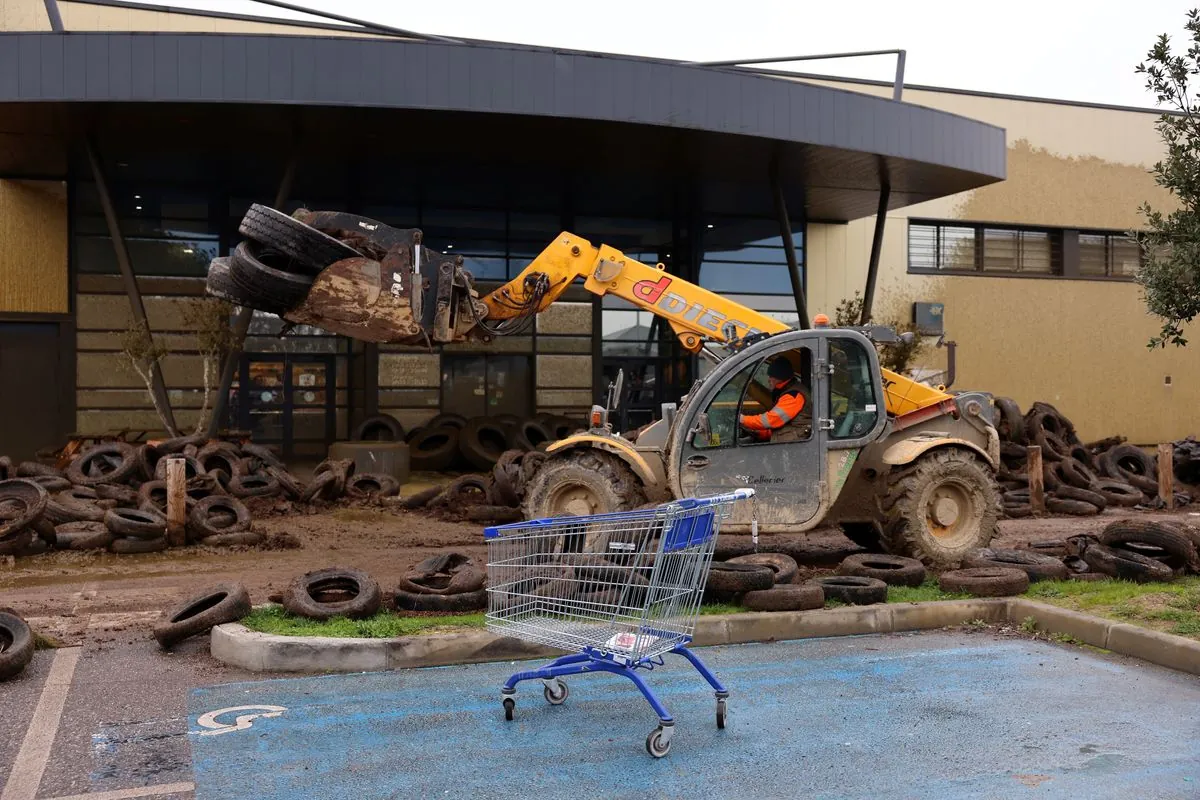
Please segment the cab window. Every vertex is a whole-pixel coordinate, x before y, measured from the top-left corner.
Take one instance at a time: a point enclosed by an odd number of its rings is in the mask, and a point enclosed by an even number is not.
[[[829,416],[833,423],[829,439],[856,439],[867,435],[874,427],[881,412],[879,406],[880,401],[875,392],[875,378],[869,355],[862,345],[853,339],[829,339],[830,368]]]
[[[810,439],[812,434],[812,354],[808,348],[800,347],[773,355],[758,364],[744,394],[739,412],[740,443],[750,445],[802,441]]]
[[[692,446],[698,449],[707,449],[732,446],[736,444],[738,431],[737,420],[738,407],[744,390],[757,364],[751,363],[738,372],[718,391],[704,412],[707,418],[707,430],[699,429],[692,436]]]

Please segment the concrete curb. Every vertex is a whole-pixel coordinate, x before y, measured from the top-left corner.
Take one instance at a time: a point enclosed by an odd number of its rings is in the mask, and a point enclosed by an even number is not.
[[[1031,617],[1039,630],[1069,635],[1086,644],[1189,673],[1200,674],[1200,642],[1116,622],[1021,598],[994,598],[857,606],[797,612],[753,612],[699,617],[694,634],[695,645],[703,646],[937,629],[978,620],[1018,624]],[[360,672],[553,657],[562,652],[478,630],[387,639],[313,638],[282,636],[254,632],[237,623],[213,628],[210,651],[217,660],[252,671],[289,672]]]

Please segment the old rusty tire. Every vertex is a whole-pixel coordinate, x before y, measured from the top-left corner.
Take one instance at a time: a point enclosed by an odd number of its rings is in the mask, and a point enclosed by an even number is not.
[[[195,457],[187,456],[175,456],[184,458],[184,462],[185,479],[190,480],[198,476],[206,474],[204,467]],[[165,481],[167,464],[169,459],[165,457],[158,461],[155,467],[155,480],[161,480]]]
[[[635,509],[646,503],[643,486],[631,469],[617,457],[593,449],[574,449],[553,454],[544,460],[527,485],[523,509],[527,519],[550,517],[591,515]]]
[[[747,564],[767,566],[774,574],[774,581],[776,585],[785,584],[790,584],[797,574],[798,568],[797,562],[790,556],[780,553],[755,553],[729,559],[724,563],[735,564]]]
[[[217,625],[239,621],[252,611],[247,588],[239,583],[218,585],[199,595],[192,597],[164,614],[163,620],[154,628],[153,635],[163,649],[169,649],[179,642],[196,635],[206,633]]]
[[[355,569],[333,567],[310,572],[294,580],[285,593],[282,605],[290,613],[312,619],[325,620],[340,616],[356,619],[368,618],[378,612],[381,604],[381,595],[378,583],[366,573]]]
[[[774,571],[765,565],[749,564],[735,564],[713,561],[710,566],[706,588],[706,597],[720,601],[729,601],[747,592],[771,589],[774,585]]]
[[[201,540],[214,535],[244,532],[250,528],[251,516],[245,505],[239,500],[231,496],[213,495],[197,502],[190,512],[187,525],[189,535],[192,540]],[[224,520],[217,515],[226,515]]]
[[[1100,534],[1100,544],[1111,546],[1124,546],[1134,543],[1146,544],[1156,546],[1177,559],[1194,572],[1200,572],[1200,553],[1191,537],[1174,525],[1134,519],[1126,519],[1111,523]]]
[[[270,313],[283,314],[303,302],[311,287],[314,278],[306,274],[297,274],[293,262],[285,255],[273,250],[269,250],[254,242],[244,241],[237,245],[230,260],[230,274],[235,285],[248,295],[254,298],[253,307]]]
[[[280,481],[269,475],[239,475],[229,480],[229,492],[234,496],[241,499],[252,497],[268,497],[278,495],[281,490]]]
[[[879,502],[884,521],[881,541],[888,553],[916,558],[929,566],[957,566],[964,556],[977,549],[988,545],[995,531],[1000,512],[998,488],[990,468],[973,454],[959,449],[939,449],[925,454],[911,464],[894,469],[889,479],[889,491]]]
[[[302,503],[309,503],[319,500],[329,500],[336,499],[335,489],[337,478],[333,473],[327,472],[320,475],[315,475],[313,480],[305,487],[299,499]]]
[[[1083,558],[1092,570],[1114,577],[1141,583],[1154,582],[1165,582],[1173,580],[1175,575],[1171,567],[1156,560],[1120,547],[1097,544],[1092,544],[1083,551]]]
[[[1088,516],[1098,514],[1100,509],[1096,506],[1084,501],[1065,499],[1051,496],[1046,498],[1045,502],[1047,510],[1051,512],[1079,516]]]
[[[399,500],[398,505],[403,508],[410,509],[424,508],[432,501],[442,494],[443,489],[439,486],[435,486],[417,492],[409,496]]]
[[[1072,486],[1082,489],[1088,489],[1100,478],[1086,465],[1073,457],[1069,457],[1062,460],[1060,468],[1064,481]]]
[[[963,593],[979,597],[995,597],[1019,595],[1029,588],[1029,575],[1021,569],[1006,567],[977,567],[949,571],[942,574],[939,580],[941,590],[948,593]]]
[[[1018,568],[1028,575],[1031,582],[1045,580],[1062,580],[1067,577],[1068,569],[1059,558],[1027,550],[1016,550],[983,548],[963,560],[963,566],[968,568],[987,567]]]
[[[841,575],[855,576],[873,578],[884,581],[888,585],[908,586],[912,587],[919,586],[925,581],[926,570],[923,564],[918,560],[906,557],[877,554],[855,554],[845,558],[835,571]]]
[[[75,522],[62,525],[56,527],[57,549],[76,550],[80,551],[108,549],[116,537],[111,533],[103,523],[95,522]]]
[[[486,572],[475,564],[474,560],[465,554],[451,552],[441,554],[425,559],[417,564],[400,579],[399,588],[405,591],[418,594],[453,594],[474,591],[484,588],[487,579]]]
[[[308,225],[278,210],[259,204],[253,204],[243,217],[238,230],[244,236],[281,253],[294,262],[294,268],[310,276],[314,276],[326,267],[342,259],[362,257],[361,253],[343,242]]]
[[[357,426],[352,439],[356,441],[388,441],[397,442],[404,441],[404,430],[400,422],[390,415],[386,414],[379,414],[367,418]]]
[[[1090,504],[1096,507],[1098,511],[1104,510],[1107,506],[1107,500],[1102,494],[1085,489],[1081,489],[1074,486],[1063,484],[1056,488],[1053,493],[1055,497],[1061,500],[1074,500]]]
[[[66,476],[72,483],[88,486],[103,483],[123,483],[136,474],[139,469],[139,462],[135,448],[125,442],[112,442],[95,446],[86,450],[69,465]]]
[[[465,460],[473,467],[480,470],[490,471],[504,452],[509,449],[510,433],[504,425],[492,421],[485,417],[476,417],[469,420],[459,433],[458,444],[459,451]]]
[[[26,528],[17,531],[0,540],[0,556],[5,556],[9,555],[16,556],[23,555],[27,548],[32,544],[36,537],[36,533],[32,529]]]
[[[884,581],[870,577],[834,575],[814,578],[807,582],[821,587],[826,601],[834,600],[851,605],[866,605],[886,602],[888,585]]]
[[[286,468],[286,466],[276,453],[267,446],[253,443],[245,443],[241,449],[244,456],[259,461],[262,467],[268,467],[272,466],[280,468]],[[255,467],[251,472],[257,471],[257,467]]]
[[[155,539],[146,539],[126,537],[115,538],[109,548],[111,552],[119,554],[141,554],[165,551],[168,545],[165,536]]]
[[[105,513],[104,521],[111,532],[120,537],[151,540],[165,536],[167,523],[165,517],[155,511],[136,509],[128,509],[119,508],[111,509]]]
[[[488,604],[486,589],[449,595],[435,595],[411,593],[398,588],[393,595],[393,602],[396,609],[404,611],[448,613],[461,613],[486,609]]]
[[[408,442],[410,447],[410,462],[413,470],[422,471],[440,471],[448,468],[454,461],[458,453],[459,429],[448,425],[425,428]]]
[[[1132,476],[1152,479],[1156,477],[1156,459],[1148,454],[1140,448],[1132,445],[1124,444],[1113,447],[1100,455],[1099,462],[1101,469],[1106,476],[1116,479],[1125,480]]]
[[[1110,506],[1119,506],[1123,508],[1131,508],[1142,503],[1146,499],[1141,489],[1130,485],[1122,480],[1115,480],[1110,478],[1096,481],[1092,486],[1091,490],[1105,499]]]
[[[20,674],[28,665],[32,659],[35,647],[32,631],[24,620],[12,613],[0,612],[0,681],[8,680]]]
[[[236,477],[245,473],[245,464],[239,448],[231,443],[222,441],[208,443],[199,450],[196,457],[206,473],[216,469],[221,470],[231,477]]]
[[[810,610],[822,608],[825,602],[823,590],[819,585],[809,583],[801,585],[780,584],[768,590],[750,591],[743,596],[742,603],[747,609],[758,611],[779,611]]]
[[[993,404],[996,410],[996,427],[1002,441],[1012,442],[1018,445],[1024,444],[1027,439],[1024,424],[1024,420],[1017,403],[1008,397],[994,397]]]
[[[296,476],[285,469],[274,466],[267,466],[265,469],[266,474],[273,478],[278,482],[282,494],[287,498],[293,500],[297,500],[302,494],[304,490],[303,485]]]
[[[0,482],[0,542],[37,521],[44,513],[50,497],[42,486],[30,479],[11,479]]]
[[[388,497],[396,495],[399,490],[399,484],[393,476],[379,473],[362,473],[352,476],[346,483],[346,495],[352,498],[361,499]]]
[[[1006,504],[1002,508],[1002,513],[1005,518],[1023,518],[1032,516],[1032,506],[1029,504]]]
[[[540,446],[558,440],[549,424],[538,419],[529,419],[521,422],[516,428],[516,440],[523,449],[534,450]]]
[[[234,305],[254,308],[261,299],[269,302],[269,298],[262,298],[245,290],[234,281],[230,273],[230,257],[220,257],[212,260],[208,269],[205,285],[206,293],[210,296],[226,301]]]

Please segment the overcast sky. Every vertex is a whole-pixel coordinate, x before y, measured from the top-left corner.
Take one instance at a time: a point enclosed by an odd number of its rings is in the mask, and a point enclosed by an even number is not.
[[[1141,78],[1132,72],[1158,34],[1166,32],[1182,42],[1185,13],[1192,3],[1161,0],[1008,0],[999,3],[980,0],[789,0],[605,0],[596,3],[565,0],[336,0],[289,0],[294,4],[426,33],[687,60],[713,60],[899,48],[908,50],[906,82],[984,91],[1146,107],[1154,107]],[[782,65],[782,69],[891,80],[895,62],[890,56]],[[150,0],[158,3],[269,16],[298,16],[287,11],[246,0]]]

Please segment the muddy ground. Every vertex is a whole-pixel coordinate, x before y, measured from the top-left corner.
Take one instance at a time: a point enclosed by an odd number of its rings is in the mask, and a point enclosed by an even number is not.
[[[336,565],[365,569],[378,580],[386,593],[412,564],[442,549],[452,548],[483,560],[486,553],[479,524],[443,521],[418,512],[352,508],[338,508],[307,515],[268,516],[255,520],[255,528],[270,534],[291,534],[301,546],[294,549],[222,549],[194,547],[147,555],[116,555],[105,553],[59,552],[0,564],[0,604],[39,621],[38,628],[66,644],[89,640],[103,641],[115,632],[131,628],[148,628],[160,611],[221,581],[244,582],[255,604],[265,602],[271,594],[282,591],[293,578],[314,569]],[[787,543],[783,549],[812,570],[828,568],[858,549],[834,529],[820,529],[804,534],[760,538],[760,551],[770,552],[772,542]],[[995,546],[1007,546],[1033,539],[1059,538],[1083,532],[1098,532],[1106,523],[1130,513],[1110,511],[1096,518],[1058,517],[1003,521]],[[1170,514],[1138,514],[1146,518],[1169,518]],[[1174,515],[1189,518],[1186,508]]]

